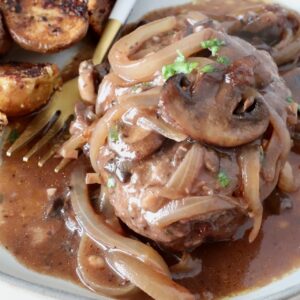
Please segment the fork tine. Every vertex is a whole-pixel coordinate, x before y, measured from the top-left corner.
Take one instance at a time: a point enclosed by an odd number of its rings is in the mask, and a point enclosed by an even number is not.
[[[72,159],[67,158],[63,158],[60,162],[56,167],[54,171],[56,172],[54,173],[58,173],[72,161]]]
[[[57,153],[59,149],[65,141],[69,136],[68,127],[64,128],[63,127],[62,134],[59,133],[54,139],[54,143],[48,151],[39,159],[38,164],[39,167],[43,167],[48,160]]]
[[[6,154],[7,156],[11,156],[13,152],[14,152],[22,147],[31,140],[44,128],[45,128],[48,123],[52,121],[50,120],[53,119],[57,113],[55,112],[51,115],[49,117],[49,112],[47,108],[46,110],[36,116],[30,123],[26,128],[24,132],[21,135],[15,142],[7,151]]]
[[[53,156],[55,155],[57,151],[57,147],[53,146],[49,151],[47,151],[45,155],[38,161],[38,165],[39,167],[43,167],[48,160]]]
[[[31,156],[32,156],[38,151],[47,143],[53,138],[63,129],[65,122],[61,117],[59,117],[44,136],[27,152],[23,158],[23,161],[27,163]]]

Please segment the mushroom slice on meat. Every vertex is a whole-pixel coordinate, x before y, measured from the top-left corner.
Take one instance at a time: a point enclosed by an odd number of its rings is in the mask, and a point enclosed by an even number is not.
[[[161,95],[160,104],[162,116],[166,121],[180,128],[186,134],[198,141],[223,147],[233,147],[245,144],[255,140],[263,134],[267,128],[269,123],[269,113],[262,97],[252,86],[235,86],[234,84],[221,81],[221,82],[209,75],[203,75],[197,81],[193,83],[182,73],[171,78],[166,82]]]

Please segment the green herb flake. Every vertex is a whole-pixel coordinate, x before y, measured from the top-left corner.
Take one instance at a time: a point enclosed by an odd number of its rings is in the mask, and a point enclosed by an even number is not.
[[[12,130],[9,135],[8,137],[8,141],[11,143],[13,143],[19,138],[20,134],[17,129],[12,129]]]
[[[119,138],[119,135],[118,128],[115,124],[114,126],[110,127],[109,132],[109,140],[113,142],[118,142]]]
[[[204,49],[208,49],[210,50],[213,57],[216,56],[219,51],[221,47],[225,45],[225,42],[221,40],[217,39],[209,39],[211,40],[206,40],[201,42],[201,47]]]
[[[131,88],[133,92],[135,92],[141,87],[139,86],[141,85],[137,84],[131,87]]]
[[[224,65],[228,66],[230,63],[230,61],[228,57],[224,56],[220,56],[217,58],[217,62]]]
[[[293,98],[290,96],[286,98],[286,101],[291,104],[292,103],[294,102]]]
[[[131,87],[132,91],[135,92],[139,89],[145,87],[151,87],[154,85],[150,82],[142,82],[144,83],[139,83]]]
[[[175,75],[180,73],[189,74],[195,69],[198,67],[198,63],[196,62],[188,62],[183,54],[179,51],[177,51],[178,55],[173,64],[171,64],[163,66],[162,70],[162,74],[164,79],[167,80],[171,77]]]
[[[110,189],[112,189],[116,187],[116,182],[114,178],[114,176],[113,178],[112,176],[108,178],[107,183],[107,187]]]
[[[217,70],[215,68],[213,65],[209,64],[204,66],[200,69],[200,72],[205,73],[211,73]]]
[[[218,179],[219,183],[222,188],[226,188],[230,183],[230,180],[228,176],[224,171],[220,171],[218,175]]]

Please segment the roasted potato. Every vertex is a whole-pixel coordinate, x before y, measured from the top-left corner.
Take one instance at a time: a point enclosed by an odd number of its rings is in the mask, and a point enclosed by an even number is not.
[[[100,35],[102,33],[105,23],[106,22],[113,7],[116,1],[114,0],[89,0],[88,3],[89,22],[91,26],[96,33]]]
[[[8,52],[12,45],[12,40],[10,36],[6,30],[3,21],[1,14],[0,15],[0,56]]]
[[[70,46],[84,37],[88,29],[88,13],[86,0],[2,0],[0,5],[8,28],[13,39],[22,47],[29,50],[42,53],[47,53],[56,52]]]
[[[14,63],[10,64],[4,64],[0,65],[0,111],[4,113],[8,116],[21,116],[33,112],[45,104],[46,104],[54,90],[58,88],[60,84],[60,80],[58,67],[53,64],[41,64],[19,63]]]

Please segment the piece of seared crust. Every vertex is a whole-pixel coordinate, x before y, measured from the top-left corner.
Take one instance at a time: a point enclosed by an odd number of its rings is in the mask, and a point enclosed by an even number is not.
[[[0,65],[0,111],[4,113],[8,116],[19,116],[31,113],[47,103],[53,93],[59,86],[61,82],[59,74],[59,70],[57,66],[53,64],[42,64],[20,63],[12,63],[8,64],[4,64]]]
[[[2,0],[0,5],[8,28],[14,40],[22,47],[29,50],[42,53],[56,52],[70,46],[84,37],[88,29],[88,19],[87,4],[86,0]]]
[[[0,56],[6,54],[10,49],[12,45],[12,40],[10,36],[7,31],[3,22],[3,18],[1,14],[0,15]]]
[[[93,30],[100,36],[102,32],[105,24],[116,1],[117,0],[89,0],[88,3],[89,22]]]

